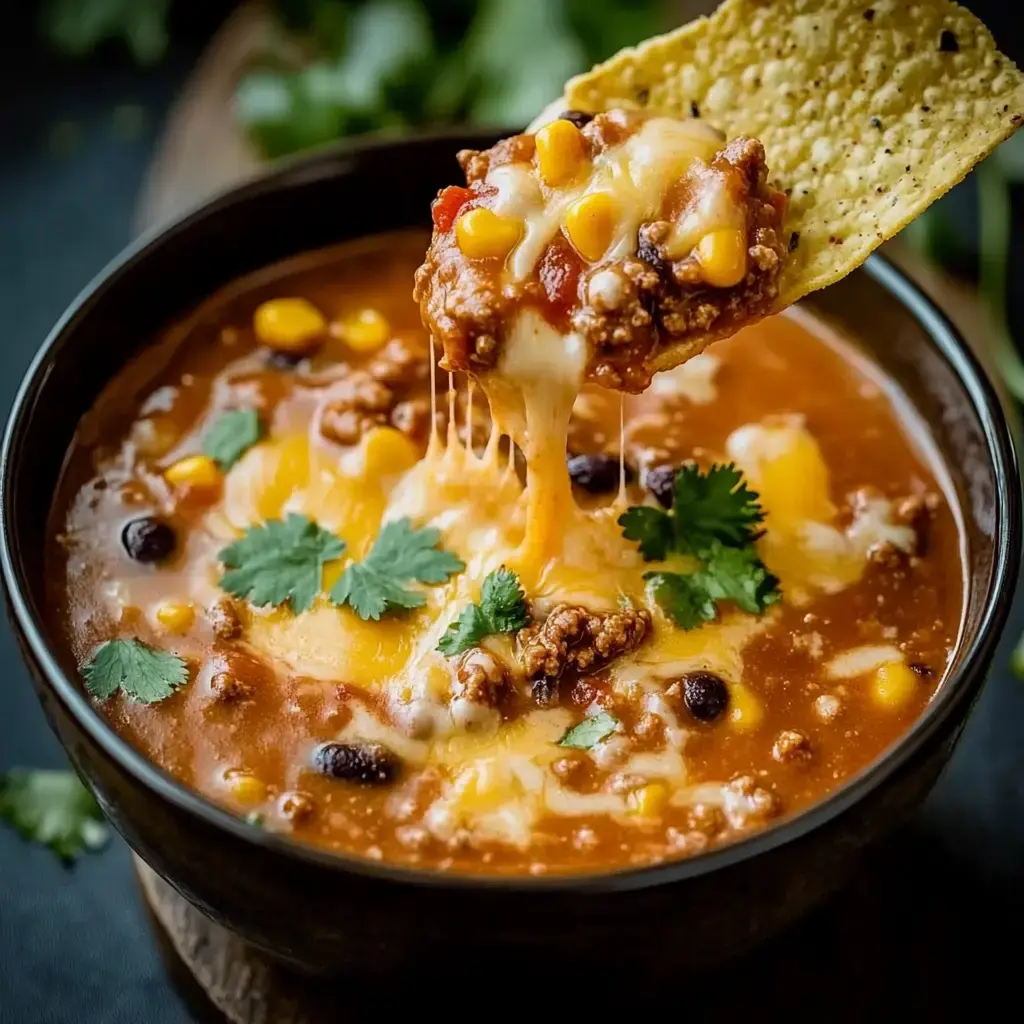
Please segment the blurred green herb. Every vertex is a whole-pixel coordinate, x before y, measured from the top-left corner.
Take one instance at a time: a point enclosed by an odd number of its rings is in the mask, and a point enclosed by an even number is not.
[[[281,47],[270,48],[242,78],[236,105],[239,122],[266,157],[282,156],[356,132],[461,122],[513,125],[524,123],[556,95],[567,78],[624,45],[638,41],[662,28],[659,0],[451,0],[447,3],[416,0],[366,0],[342,4],[341,0],[279,0],[276,9],[282,27],[299,41],[300,60],[283,60]]]
[[[9,823],[26,839],[49,846],[61,860],[72,863],[81,853],[100,849],[108,839],[108,832],[98,805],[92,795],[71,771],[15,769],[0,775],[0,819]]]
[[[278,30],[268,33],[265,48],[241,77],[234,102],[239,123],[265,157],[283,156],[357,132],[465,122],[504,125],[524,124],[557,95],[567,78],[625,46],[664,29],[663,0],[276,0],[272,7]],[[171,0],[46,0],[42,23],[44,34],[59,51],[82,57],[109,40],[122,40],[139,63],[152,63],[164,55]]]
[[[120,40],[127,46],[134,59],[142,64],[153,64],[164,56],[168,44],[167,21],[171,0],[48,0],[41,9],[41,27],[44,35],[57,50],[75,57],[86,56],[104,42]]]
[[[976,170],[978,205],[977,270],[979,293],[990,317],[992,352],[997,368],[1011,394],[1019,401],[1024,401],[1024,364],[1011,335],[1008,322],[1007,295],[1012,221],[1011,185],[1024,182],[1024,134],[1017,134],[1005,142]],[[933,263],[955,273],[967,273],[974,263],[971,243],[957,231],[950,218],[944,201],[940,200],[909,225],[903,237]]]
[[[1024,362],[1011,334],[1007,304],[1012,219],[1011,186],[1024,182],[1024,134],[1018,133],[1001,145],[978,169],[976,175],[978,202],[978,290],[989,317],[991,350],[996,367],[1008,391],[1018,402],[1024,402]],[[925,256],[946,269],[955,270],[964,265],[967,246],[946,219],[941,202],[934,205],[911,225],[914,229],[907,239],[922,251]],[[1024,636],[1011,655],[1010,666],[1016,675],[1024,680]]]

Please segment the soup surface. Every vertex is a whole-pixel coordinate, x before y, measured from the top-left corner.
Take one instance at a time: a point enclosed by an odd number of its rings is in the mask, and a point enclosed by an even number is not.
[[[428,239],[404,233],[296,259],[233,285],[172,328],[116,378],[81,425],[53,511],[52,605],[101,710],[121,734],[172,775],[254,824],[335,850],[408,865],[486,873],[604,870],[696,853],[792,814],[835,789],[904,733],[938,689],[958,636],[963,599],[960,531],[944,479],[911,408],[855,349],[800,312],[765,319],[629,396],[586,385],[574,405],[567,438],[572,497],[542,508],[555,554],[528,551],[529,494],[519,451],[493,426],[481,395],[437,368],[410,289]],[[618,521],[632,507],[655,532],[673,521],[666,506],[692,497],[698,510],[715,478],[735,497],[741,470],[765,517],[745,523],[766,569],[749,586],[683,609],[655,593],[667,574],[693,570],[684,551],[649,560]]]

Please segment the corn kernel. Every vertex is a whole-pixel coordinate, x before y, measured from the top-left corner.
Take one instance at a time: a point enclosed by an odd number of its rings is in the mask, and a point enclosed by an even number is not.
[[[164,471],[164,478],[174,487],[206,491],[218,488],[222,481],[222,473],[214,461],[206,455],[195,455],[183,458],[174,463]]]
[[[224,778],[229,792],[233,799],[243,806],[251,807],[263,803],[267,797],[267,790],[265,784],[259,779],[248,772],[239,770],[233,770],[226,773]]]
[[[636,790],[630,792],[627,797],[627,806],[632,813],[645,817],[658,817],[667,805],[669,794],[668,787],[662,782],[652,782]]]
[[[891,662],[878,666],[872,684],[872,697],[876,703],[889,710],[897,710],[909,702],[919,687],[919,680],[915,673],[904,662]]]
[[[186,633],[191,627],[195,618],[195,609],[191,604],[177,601],[165,601],[158,606],[155,615],[159,623],[172,632],[182,634]]]
[[[419,450],[405,434],[393,427],[382,426],[373,428],[364,435],[362,446],[363,467],[367,475],[375,477],[405,472],[419,461]]]
[[[456,237],[458,245],[463,254],[470,258],[503,258],[509,254],[521,237],[523,225],[518,219],[496,214],[489,209],[481,207],[468,211],[460,216],[456,223]]]
[[[697,247],[697,253],[704,279],[714,287],[725,288],[734,286],[740,283],[746,275],[747,265],[747,251],[745,233],[733,227],[710,232],[701,239]]]
[[[538,171],[545,184],[554,187],[565,183],[573,178],[583,165],[585,156],[583,138],[577,127],[569,121],[560,119],[552,122],[537,132],[535,139]]]
[[[381,347],[389,338],[391,334],[390,325],[385,317],[375,309],[366,308],[342,320],[338,327],[338,333],[348,347],[359,353],[369,353]]]
[[[566,213],[565,230],[570,241],[583,258],[594,263],[603,256],[612,242],[618,219],[618,207],[612,196],[605,192],[594,192],[582,196],[571,205]]]
[[[326,330],[326,322],[322,314],[308,300],[301,298],[285,298],[266,301],[256,309],[254,316],[254,331],[260,342],[276,350],[287,352],[302,352],[308,350]]]
[[[741,732],[752,732],[759,727],[764,717],[764,709],[761,703],[752,691],[744,685],[739,683],[729,683],[729,720],[735,729]]]

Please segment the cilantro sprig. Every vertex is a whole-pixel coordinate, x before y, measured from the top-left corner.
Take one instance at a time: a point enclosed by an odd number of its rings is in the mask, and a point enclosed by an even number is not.
[[[747,613],[760,614],[781,598],[778,579],[766,569],[753,545],[760,536],[764,513],[757,493],[749,488],[735,465],[714,465],[705,473],[695,466],[682,467],[675,479],[671,511],[643,505],[627,509],[618,520],[626,539],[637,541],[645,561],[663,561],[675,553],[696,558],[698,565],[693,572],[651,571],[644,575],[653,596],[668,616],[683,629],[691,629],[717,618],[719,601],[731,601]]]
[[[291,513],[283,520],[268,520],[264,524],[248,529],[242,537],[220,551],[218,557],[227,570],[219,581],[221,588],[237,597],[249,599],[256,606],[289,604],[296,613],[308,610],[321,590],[323,566],[328,562],[338,558],[345,552],[346,543],[305,516]]]
[[[242,456],[246,451],[261,439],[262,427],[258,412],[252,408],[227,411],[217,418],[203,437],[203,451],[225,471],[231,468]]]
[[[593,715],[589,716],[567,730],[557,742],[559,746],[575,749],[588,750],[611,735],[619,724],[618,719],[607,712],[601,711]]]
[[[513,633],[526,626],[531,619],[523,590],[517,574],[503,566],[488,574],[482,584],[480,602],[467,605],[456,620],[449,625],[438,645],[438,650],[448,656],[456,655],[475,646],[486,636],[501,633]]]
[[[81,670],[87,690],[96,698],[105,699],[120,691],[130,698],[143,703],[155,703],[167,698],[188,679],[188,669],[184,661],[173,653],[152,648],[137,639],[113,639],[98,646]]]
[[[664,560],[670,552],[699,555],[716,540],[731,547],[742,547],[753,543],[760,534],[759,524],[765,519],[757,493],[749,489],[739,470],[731,463],[727,465],[712,465],[706,473],[694,465],[682,466],[676,477],[673,490],[673,504],[670,512],[647,506],[638,506],[627,509],[620,519],[625,538],[639,542],[641,552],[646,560]]]
[[[73,862],[82,852],[100,849],[108,840],[108,831],[96,800],[72,771],[15,769],[0,775],[0,820],[7,821],[23,838],[48,846],[63,862]]]
[[[427,597],[421,590],[409,588],[406,583],[439,584],[466,567],[453,553],[438,547],[441,537],[437,529],[430,527],[415,529],[407,517],[388,523],[382,528],[369,554],[361,561],[348,566],[330,593],[330,600],[340,606],[347,604],[363,619],[377,620],[388,611],[423,607]]]

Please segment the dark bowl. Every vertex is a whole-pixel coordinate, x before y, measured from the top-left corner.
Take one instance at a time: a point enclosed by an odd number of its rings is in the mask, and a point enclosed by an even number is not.
[[[368,141],[317,152],[235,189],[136,244],[101,275],[72,306],[43,346],[19,391],[4,438],[2,492],[2,564],[8,611],[49,721],[111,821],[140,856],[197,907],[270,953],[310,972],[421,970],[440,964],[491,971],[521,959],[534,970],[614,963],[626,979],[636,969],[692,967],[720,959],[778,929],[841,884],[866,844],[890,828],[924,797],[948,759],[983,683],[1015,587],[1021,544],[1019,483],[1013,448],[998,400],[966,345],[942,314],[899,272],[879,257],[807,304],[860,342],[910,396],[944,454],[962,505],[970,556],[967,607],[963,634],[949,677],[916,725],[884,755],[818,806],[731,846],[688,860],[597,876],[502,879],[454,877],[334,855],[251,827],[177,783],[116,735],[84,695],[71,657],[45,615],[44,536],[49,507],[76,425],[109,380],[160,329],[231,280],[294,254],[358,236],[428,223],[428,205],[439,187],[460,178],[454,155],[460,147],[489,145],[492,135],[451,134],[398,141]]]

